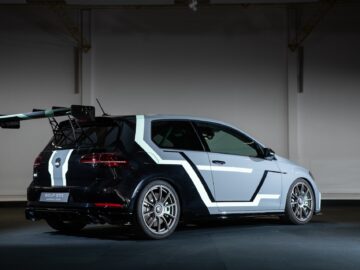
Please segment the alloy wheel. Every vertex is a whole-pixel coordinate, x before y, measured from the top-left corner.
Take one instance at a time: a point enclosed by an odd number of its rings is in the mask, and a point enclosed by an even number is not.
[[[293,187],[291,195],[291,208],[296,218],[300,221],[307,221],[312,214],[313,210],[313,195],[311,191],[311,189],[307,184],[303,182],[299,182]]]
[[[176,222],[178,207],[176,198],[172,191],[167,187],[163,185],[155,185],[148,190],[144,197],[142,204],[142,217],[148,229],[153,233],[158,235],[167,233],[173,227]]]

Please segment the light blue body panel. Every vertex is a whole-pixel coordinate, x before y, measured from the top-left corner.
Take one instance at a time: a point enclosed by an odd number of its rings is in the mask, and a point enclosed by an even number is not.
[[[263,159],[242,156],[213,153],[209,153],[210,160],[218,160],[225,161],[226,165],[214,166],[211,164],[213,180],[216,192],[216,201],[250,201],[260,182],[266,170],[275,171],[279,171],[279,169],[276,162]],[[281,174],[276,173],[272,180],[272,181],[281,183]],[[228,168],[239,168],[241,171],[222,171]],[[272,193],[280,194],[281,190],[276,190],[275,187]],[[215,168],[219,168],[221,170],[216,170]]]
[[[285,209],[286,199],[287,193],[292,183],[297,179],[302,178],[307,180],[311,185],[313,189],[315,198],[315,212],[320,212],[321,208],[321,193],[316,184],[314,180],[310,174],[309,170],[306,169],[294,163],[289,160],[282,157],[276,155],[277,162],[282,171],[287,172],[287,174],[283,175],[282,186],[283,191],[282,192],[282,197],[280,206],[283,211]]]
[[[209,157],[207,153],[206,152],[192,151],[184,151],[184,152],[195,165],[199,165],[203,164],[208,166],[209,164]],[[211,170],[198,170],[205,181],[207,186],[211,193],[211,194],[214,198],[216,197],[214,184],[213,177]]]
[[[317,187],[308,170],[297,165],[286,159],[276,155],[274,160],[269,160],[242,156],[182,150],[170,149],[160,149],[151,139],[151,121],[156,120],[186,120],[203,121],[225,125],[251,138],[252,137],[235,127],[226,123],[211,119],[188,116],[170,115],[146,115],[148,116],[137,115],[137,134],[136,141],[149,155],[157,164],[176,165],[181,165],[185,170],[193,182],[203,202],[208,209],[210,214],[215,214],[270,213],[277,213],[284,212],[287,194],[292,183],[296,180],[300,178],[306,179],[313,188],[316,202],[315,207],[315,212],[319,212],[321,205],[321,194]],[[227,162],[223,165],[214,165],[211,160],[222,160]],[[263,147],[265,146],[253,138],[253,140]],[[190,164],[184,156],[185,156],[194,164]]]

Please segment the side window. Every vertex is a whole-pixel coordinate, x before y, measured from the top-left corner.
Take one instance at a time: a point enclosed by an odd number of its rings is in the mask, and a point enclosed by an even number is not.
[[[152,135],[152,139],[155,144],[162,148],[178,149],[198,151],[203,151],[203,148],[199,139],[195,132],[193,127],[189,121],[178,121],[174,120],[170,121],[161,120],[157,120],[152,122],[152,130],[151,128]]]
[[[197,122],[196,124],[200,135],[206,143],[208,147],[210,152],[228,154],[236,155],[258,157],[261,151],[257,143],[250,138],[244,135],[237,131],[222,125],[204,122]]]

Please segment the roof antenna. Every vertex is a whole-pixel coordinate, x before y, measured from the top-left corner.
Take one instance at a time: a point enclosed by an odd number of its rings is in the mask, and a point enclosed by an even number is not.
[[[99,106],[103,113],[102,117],[103,116],[111,116],[105,112],[99,100],[98,99],[97,97],[96,100]]]

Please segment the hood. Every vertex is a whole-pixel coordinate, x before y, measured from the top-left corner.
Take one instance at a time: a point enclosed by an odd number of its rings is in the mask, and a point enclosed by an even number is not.
[[[276,155],[275,156],[276,158],[279,166],[282,171],[287,172],[292,172],[296,171],[297,172],[301,172],[307,174],[309,173],[309,170],[299,165],[292,161],[280,156]]]

